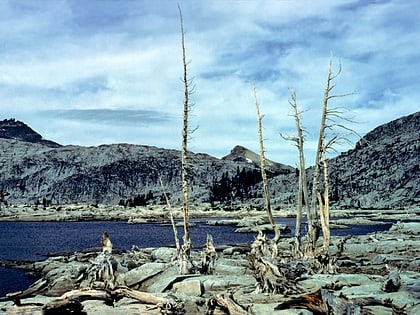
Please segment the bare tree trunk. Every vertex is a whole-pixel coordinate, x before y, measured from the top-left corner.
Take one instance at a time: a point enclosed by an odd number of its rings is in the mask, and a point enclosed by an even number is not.
[[[330,218],[329,213],[329,191],[328,170],[328,162],[326,158],[325,153],[323,159],[324,183],[324,201],[322,219],[321,221],[323,233],[323,247],[325,252],[327,252],[330,244],[330,231],[329,222]]]
[[[319,210],[323,234],[323,247],[324,251],[328,250],[330,242],[329,213],[329,192],[328,169],[328,163],[326,155],[327,150],[333,149],[334,144],[338,142],[338,140],[347,140],[346,138],[335,135],[327,141],[325,133],[326,129],[331,129],[334,127],[338,127],[346,130],[355,133],[353,130],[346,127],[341,124],[334,122],[334,118],[345,119],[341,116],[342,112],[338,109],[329,109],[328,104],[331,99],[350,95],[352,94],[335,95],[331,95],[331,91],[335,88],[333,81],[341,72],[341,66],[336,74],[332,75],[332,59],[330,59],[326,85],[324,95],[322,113],[318,146],[315,164],[311,208],[312,212],[316,212],[316,204],[317,198],[319,203]],[[321,167],[323,172],[323,201],[321,197],[320,179]],[[313,251],[316,247],[316,238],[313,244]],[[326,124],[328,120],[330,124]]]
[[[263,117],[260,113],[258,99],[257,101],[256,90],[254,86],[254,98],[256,107],[258,123],[258,129],[260,152],[260,165],[264,191],[266,210],[269,221],[273,228],[275,235],[273,241],[273,245],[276,245],[280,237],[280,229],[275,223],[271,210],[270,195],[267,176],[266,173],[266,161],[264,151],[263,139],[262,126],[262,121]]]
[[[173,213],[172,206],[165,189],[161,176],[159,176],[160,183],[162,188],[165,199],[167,204],[169,208],[170,218],[174,236],[178,257],[180,254],[180,250],[181,250],[179,241],[178,232],[175,223]]]
[[[190,85],[189,87],[191,81],[188,78],[185,43],[182,12],[180,7],[178,5],[180,17],[181,34],[183,69],[184,99],[183,110],[182,148],[181,162],[182,166],[181,172],[182,182],[183,206],[184,231],[183,242],[179,258],[180,260],[180,274],[188,274],[189,272],[188,264],[190,260],[190,255],[191,243],[190,239],[189,216],[188,189],[188,163],[187,159],[188,129],[188,117],[190,109],[189,105]]]
[[[297,138],[289,138],[289,140],[294,140],[298,149],[299,153],[299,177],[298,202],[296,219],[295,236],[295,255],[302,255],[301,246],[301,229],[303,206],[303,201],[305,201],[306,212],[309,226],[312,226],[312,219],[310,211],[308,191],[306,173],[304,153],[304,141],[303,130],[301,122],[301,113],[298,107],[295,91],[291,90],[291,99],[290,103],[294,111],[294,115],[296,124],[297,132]]]
[[[311,212],[311,225],[309,225],[309,236],[312,242],[312,252],[315,253],[318,237],[319,223],[318,218],[316,214],[318,194],[320,193],[320,178],[321,168],[323,168],[323,164],[322,160],[325,153],[326,148],[325,141],[325,133],[327,116],[328,108],[328,102],[330,98],[329,93],[335,86],[330,84],[333,78],[332,73],[332,59],[330,62],[327,78],[326,87],[324,93],[323,105],[322,109],[320,129],[316,156],[312,190]],[[320,210],[321,211],[322,204],[319,204]]]

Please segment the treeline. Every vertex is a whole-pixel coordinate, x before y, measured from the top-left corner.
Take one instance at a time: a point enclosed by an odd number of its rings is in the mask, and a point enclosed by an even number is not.
[[[261,174],[260,170],[253,170],[242,168],[241,171],[238,165],[236,174],[230,177],[228,172],[223,172],[221,178],[214,178],[210,190],[210,194],[209,201],[212,202],[218,201],[219,202],[240,201],[242,202],[247,199],[260,197],[262,193],[257,191],[254,186],[261,181]]]

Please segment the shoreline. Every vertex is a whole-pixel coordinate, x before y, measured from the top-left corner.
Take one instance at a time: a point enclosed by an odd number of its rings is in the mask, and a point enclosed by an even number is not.
[[[155,223],[166,222],[170,219],[170,214],[167,206],[161,205],[154,205],[133,207],[127,208],[122,206],[118,206],[101,204],[97,205],[85,204],[69,204],[65,205],[44,207],[23,205],[7,206],[2,206],[0,210],[0,222],[38,222],[49,221],[53,222],[62,221],[68,222],[79,221],[126,221],[130,223]],[[362,219],[367,223],[372,224],[378,221],[403,221],[407,220],[420,222],[420,206],[412,206],[407,208],[395,209],[330,209],[330,218],[350,221],[359,218],[354,224],[363,224]],[[265,210],[253,209],[248,205],[242,205],[232,206],[222,209],[216,207],[212,207],[208,204],[193,204],[190,208],[190,219],[216,219],[261,218],[267,217]],[[281,209],[274,208],[272,211],[274,218],[295,218],[295,208],[289,207]],[[182,211],[180,207],[173,208],[173,215],[176,220],[182,219]]]
[[[33,264],[34,270],[43,276],[33,285],[32,290],[21,292],[20,306],[13,303],[16,295],[12,294],[8,298],[0,300],[0,309],[12,314],[17,314],[24,310],[41,315],[41,308],[65,301],[65,297],[76,292],[85,296],[79,301],[87,314],[126,314],[132,312],[148,314],[160,314],[157,309],[153,312],[149,303],[142,302],[133,298],[137,291],[151,298],[158,299],[174,296],[183,302],[187,314],[204,313],[207,303],[215,297],[219,297],[229,291],[233,293],[234,301],[253,310],[254,314],[315,314],[314,310],[300,300],[303,296],[317,292],[328,292],[331,298],[338,299],[343,298],[354,306],[374,300],[378,304],[366,305],[362,307],[374,315],[392,314],[391,308],[405,308],[406,314],[415,315],[420,309],[420,222],[410,222],[408,223],[396,223],[387,231],[370,233],[357,236],[333,236],[330,251],[333,256],[340,243],[346,239],[343,252],[334,263],[334,272],[314,273],[295,279],[299,293],[262,293],[255,290],[257,284],[252,271],[249,267],[248,255],[249,245],[243,248],[237,245],[215,246],[218,256],[213,274],[209,275],[194,274],[187,276],[178,276],[175,257],[176,249],[172,247],[141,248],[128,251],[112,251],[112,258],[118,265],[115,273],[120,285],[113,289],[101,288],[101,282],[95,282],[94,287],[84,287],[83,282],[77,281],[95,259],[100,256],[101,248],[95,248],[75,253],[60,253]],[[389,268],[397,268],[402,286],[389,292],[383,288],[389,272]],[[95,299],[96,294],[114,294],[121,293],[121,288],[132,295],[114,301],[113,306],[109,306],[100,299]],[[282,238],[279,244],[279,250],[285,258],[294,239]],[[200,261],[200,253],[195,249],[192,254],[194,261]],[[92,299],[85,297],[92,293]],[[34,292],[25,296],[25,292]]]

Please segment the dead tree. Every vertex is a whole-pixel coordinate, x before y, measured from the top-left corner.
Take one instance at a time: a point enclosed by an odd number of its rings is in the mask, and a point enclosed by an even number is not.
[[[269,221],[273,228],[275,234],[273,239],[271,241],[271,250],[272,248],[271,256],[276,258],[277,254],[277,244],[280,238],[280,230],[278,226],[275,222],[271,211],[270,194],[267,176],[266,173],[266,162],[264,146],[263,140],[262,125],[262,120],[264,116],[260,115],[259,104],[257,99],[256,90],[254,86],[254,99],[256,107],[258,127],[258,131],[260,152],[260,165],[264,191],[265,201],[266,210]]]
[[[202,261],[200,273],[203,274],[212,274],[215,267],[215,262],[217,258],[217,255],[213,240],[213,237],[209,234],[207,234],[207,237],[206,244],[202,252],[201,251]]]
[[[188,78],[188,63],[186,59],[185,36],[182,12],[180,6],[178,6],[180,17],[181,44],[182,48],[183,74],[184,95],[183,110],[183,118],[182,141],[181,164],[182,189],[183,201],[183,222],[184,228],[183,245],[181,246],[181,250],[179,254],[180,270],[180,274],[188,274],[190,271],[190,263],[191,259],[190,257],[191,245],[189,221],[189,212],[188,189],[189,180],[188,175],[188,162],[187,155],[188,151],[187,149],[189,133],[190,133],[188,122],[189,113],[191,109],[189,102],[189,98],[193,91],[191,87],[192,84],[192,80]]]
[[[311,216],[316,218],[313,223],[309,228],[309,235],[312,242],[312,252],[315,253],[316,245],[318,237],[317,229],[319,229],[318,217],[316,215],[317,203],[319,208],[319,215],[323,236],[323,251],[326,252],[330,243],[329,212],[329,192],[327,151],[334,150],[334,146],[342,140],[349,141],[346,136],[336,134],[334,130],[338,128],[343,129],[357,135],[355,131],[336,121],[341,120],[351,121],[348,119],[344,118],[342,109],[336,108],[329,108],[329,103],[332,99],[352,95],[353,93],[337,95],[332,95],[331,93],[335,87],[334,80],[341,74],[341,65],[335,75],[332,71],[332,58],[330,61],[324,93],[319,136],[316,156],[312,190],[311,212]],[[333,134],[327,139],[326,130],[334,131]],[[321,189],[321,172],[323,176],[322,180],[323,184]]]
[[[207,308],[206,315],[220,314],[222,313],[217,312],[218,307],[223,313],[222,314],[238,315],[254,315],[255,313],[250,306],[244,306],[239,304],[234,298],[232,292],[228,292],[228,295],[220,294],[210,298],[207,304]]]
[[[109,289],[113,289],[115,285],[116,278],[114,273],[114,269],[113,265],[114,259],[112,255],[112,244],[109,238],[107,231],[104,231],[101,239],[102,245],[102,252],[97,255],[94,259],[90,260],[91,265],[89,267],[86,272],[87,278],[89,280],[90,288],[92,288],[99,285],[102,288]]]
[[[301,256],[303,255],[301,247],[301,229],[303,206],[303,202],[305,202],[306,211],[308,226],[312,227],[314,219],[310,210],[309,205],[309,200],[307,182],[305,163],[304,150],[304,137],[303,133],[301,113],[302,113],[298,107],[295,91],[291,89],[291,99],[289,103],[292,107],[296,125],[297,131],[297,137],[291,137],[280,135],[286,140],[293,141],[298,149],[299,155],[299,163],[298,167],[299,171],[298,190],[298,201],[296,218],[295,237],[295,241],[294,256]]]
[[[400,289],[401,285],[400,269],[394,267],[392,268],[387,265],[386,266],[389,272],[388,276],[387,276],[382,285],[382,290],[385,292],[396,292]]]
[[[103,253],[107,253],[111,254],[112,252],[112,248],[113,246],[110,240],[109,235],[107,231],[104,231],[102,237],[102,244],[103,248],[102,249]]]

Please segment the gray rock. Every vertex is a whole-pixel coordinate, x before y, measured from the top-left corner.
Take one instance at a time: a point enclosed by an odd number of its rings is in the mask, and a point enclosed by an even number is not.
[[[390,232],[397,233],[397,234],[402,233],[416,235],[420,235],[420,222],[399,222],[394,224],[393,224],[391,228],[390,227]]]
[[[194,296],[198,297],[203,295],[204,291],[204,287],[199,279],[187,279],[181,282],[174,283],[173,288],[173,292],[176,293],[184,294],[190,296]]]
[[[151,254],[151,258],[153,261],[164,262],[170,262],[175,260],[177,256],[177,252],[175,248],[172,248],[163,247],[155,249],[154,249]]]
[[[136,268],[130,270],[122,275],[122,279],[127,286],[131,287],[140,283],[147,279],[151,278],[160,273],[168,268],[168,264],[152,262],[153,263],[147,263]]]

